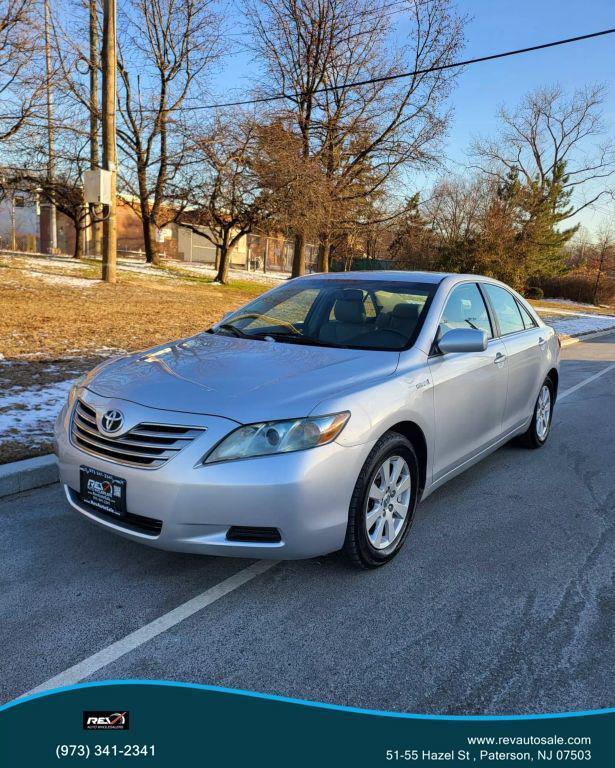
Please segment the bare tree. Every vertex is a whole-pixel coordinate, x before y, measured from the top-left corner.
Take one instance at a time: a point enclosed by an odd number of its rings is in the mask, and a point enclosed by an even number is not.
[[[563,219],[569,219],[614,191],[612,182],[615,172],[615,143],[609,136],[603,116],[603,107],[607,90],[601,85],[587,87],[568,94],[558,85],[538,89],[528,94],[514,111],[502,107],[499,114],[501,123],[500,133],[495,139],[479,140],[474,144],[473,151],[483,172],[503,181],[512,173],[519,176],[521,184],[527,187],[534,186],[546,195],[559,178],[566,176],[562,188],[570,200],[570,205]]]
[[[256,127],[256,146],[252,160],[252,168],[257,175],[261,189],[267,193],[261,197],[266,201],[269,215],[267,219],[272,231],[301,233],[301,239],[312,238],[317,239],[323,224],[323,214],[326,209],[329,192],[326,176],[318,159],[304,156],[302,139],[288,123],[276,118],[272,123],[265,123]]]
[[[36,25],[37,19],[34,0],[0,0],[0,142],[6,141],[16,134],[34,114],[39,105],[44,85],[31,66],[37,50],[36,43]]]
[[[120,152],[120,177],[123,189],[128,195],[141,219],[147,261],[157,263],[156,228],[168,223],[174,215],[167,204],[174,184],[187,158],[185,121],[182,111],[189,99],[202,94],[203,78],[220,56],[220,20],[214,10],[214,0],[132,0],[118,19],[118,68],[120,78],[118,141]]]
[[[279,111],[281,119],[290,115],[293,121],[292,129],[297,131],[301,145],[301,157],[305,160],[314,155],[313,140],[313,125],[317,109],[316,93],[325,83],[326,69],[341,38],[348,36],[351,23],[347,7],[337,9],[337,0],[247,0],[246,9],[256,47],[265,71],[266,89],[289,94],[287,108]],[[306,233],[301,226],[297,226],[295,248],[293,260],[293,277],[305,272],[305,253]],[[348,6],[353,1],[342,0],[340,6]]]
[[[430,228],[440,243],[447,245],[466,243],[477,237],[480,229],[485,206],[488,202],[486,198],[488,193],[485,185],[479,179],[468,179],[456,177],[449,177],[436,184],[423,208],[423,215]]]
[[[406,2],[404,13],[409,26],[408,40],[403,49],[392,56],[381,35],[386,22],[387,6],[383,6],[379,19],[368,20],[357,39],[350,39],[338,52],[327,78],[328,85],[337,86],[318,97],[323,101],[323,158],[331,189],[332,210],[337,218],[357,218],[354,207],[367,199],[377,203],[378,197],[392,199],[386,193],[393,182],[399,182],[398,171],[437,163],[434,152],[445,130],[448,115],[441,107],[451,87],[451,73],[438,68],[451,63],[461,48],[463,20],[454,13],[448,0]],[[331,216],[328,227],[323,233],[321,270],[328,271],[329,237],[333,221]],[[388,83],[379,81],[382,76],[396,77],[402,69],[411,69],[418,73],[408,78]],[[344,89],[343,84],[366,78],[367,71],[377,82]],[[403,198],[396,213],[404,214]]]
[[[596,243],[592,251],[589,267],[595,271],[595,281],[593,287],[593,292],[592,302],[597,305],[599,298],[602,279],[606,276],[611,278],[615,277],[615,236],[612,225],[605,223],[599,230]]]
[[[411,27],[406,46],[392,47],[389,33],[391,26],[390,4],[365,0],[247,0],[248,16],[253,28],[255,44],[264,68],[267,89],[284,93],[287,99],[278,112],[283,119],[290,119],[301,140],[303,158],[319,158],[328,181],[330,194],[323,208],[326,223],[322,230],[321,269],[327,269],[333,222],[346,210],[350,220],[358,219],[352,205],[380,191],[398,168],[435,159],[430,152],[445,129],[446,113],[441,110],[453,76],[445,70],[435,70],[451,62],[461,46],[463,20],[454,14],[450,0],[407,0],[395,9],[406,13]],[[304,233],[298,231],[292,274],[301,274],[304,269]],[[396,78],[405,68],[423,71],[409,78]]]
[[[189,140],[184,171],[185,190],[182,203],[175,215],[175,220],[209,240],[217,248],[217,269],[216,282],[226,283],[233,249],[241,239],[266,218],[268,214],[258,175],[254,170],[254,156],[257,138],[257,127],[253,121],[236,114],[217,116],[209,130],[201,133],[192,132]]]

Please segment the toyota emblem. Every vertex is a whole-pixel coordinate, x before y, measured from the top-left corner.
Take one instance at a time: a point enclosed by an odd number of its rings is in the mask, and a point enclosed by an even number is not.
[[[108,433],[114,433],[120,430],[124,422],[124,417],[121,411],[117,410],[109,410],[101,417],[101,425],[104,431]]]

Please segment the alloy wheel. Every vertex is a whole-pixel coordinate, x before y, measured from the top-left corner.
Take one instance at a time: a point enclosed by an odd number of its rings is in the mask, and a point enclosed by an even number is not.
[[[551,410],[551,393],[548,386],[544,384],[540,392],[537,403],[535,420],[536,434],[541,441],[545,440],[549,429]]]
[[[372,546],[377,549],[384,549],[390,546],[398,537],[403,529],[410,505],[411,495],[411,478],[409,466],[405,459],[398,455],[394,455],[386,458],[377,471],[370,487],[366,503],[365,516],[365,525],[368,538]]]

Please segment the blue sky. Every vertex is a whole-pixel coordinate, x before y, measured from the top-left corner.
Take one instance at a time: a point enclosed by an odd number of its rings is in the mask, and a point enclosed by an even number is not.
[[[467,150],[474,136],[494,134],[497,125],[496,114],[501,104],[513,106],[532,88],[557,82],[571,90],[590,83],[603,82],[609,87],[608,101],[605,106],[605,117],[615,134],[615,35],[468,67],[461,75],[451,98],[454,114],[444,153],[463,169]],[[472,17],[466,28],[466,58],[527,46],[583,34],[615,26],[615,0],[458,0],[459,11]],[[237,55],[226,58],[224,70],[218,79],[218,90],[228,95],[230,90],[243,94],[249,89],[249,79],[253,71],[249,54],[238,51]],[[601,211],[584,213],[582,224],[593,229],[604,216],[615,216],[615,205],[600,202]],[[403,24],[399,21],[397,33],[403,35]],[[426,181],[417,179],[417,184],[424,185]],[[239,36],[233,38],[240,48]]]

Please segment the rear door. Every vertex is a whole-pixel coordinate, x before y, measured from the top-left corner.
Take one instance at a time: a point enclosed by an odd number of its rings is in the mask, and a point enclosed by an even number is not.
[[[509,432],[525,423],[532,414],[542,375],[542,347],[544,343],[544,331],[537,326],[529,314],[509,291],[500,286],[484,282],[482,286],[490,304],[498,327],[498,333],[504,344],[508,365],[508,393],[503,422],[503,433]]]
[[[434,391],[435,425],[434,482],[497,441],[501,435],[507,385],[506,351],[502,341],[496,337],[483,297],[474,281],[456,285],[448,297],[440,319],[438,338],[452,328],[478,328],[487,332],[489,343],[486,351],[470,353],[451,353],[444,355],[436,351],[429,359]]]

